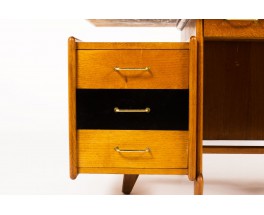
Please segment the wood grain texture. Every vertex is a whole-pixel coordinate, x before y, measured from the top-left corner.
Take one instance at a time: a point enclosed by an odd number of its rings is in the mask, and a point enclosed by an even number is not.
[[[229,39],[264,39],[264,20],[227,20],[223,19],[215,20],[206,19],[205,21],[204,19],[204,37],[207,39],[222,39],[220,40]]]
[[[123,180],[122,192],[125,194],[130,194],[137,180],[139,175],[135,174],[126,174],[128,175],[124,175]]]
[[[114,50],[79,50],[77,55],[78,57],[78,66],[77,87],[80,89],[88,88],[95,89],[172,89],[188,89],[188,73],[189,67],[188,63],[189,53],[187,50]],[[115,67],[126,68],[141,68],[150,67],[150,71],[120,71],[118,72],[114,70]]]
[[[148,50],[157,50],[184,49],[188,50],[189,48],[189,43],[185,42],[178,43],[172,42],[79,42],[76,44],[78,50],[116,50],[120,49],[124,50],[143,50],[141,49]]]
[[[205,154],[264,154],[264,146],[215,146],[211,146],[205,145],[207,146],[203,146],[203,150]]]
[[[85,167],[81,167],[79,168],[78,169],[78,173],[84,173],[103,174],[153,174],[172,175],[187,175],[188,173],[188,169],[184,168],[185,169],[177,168],[170,168],[172,169],[166,168],[142,168],[97,168],[99,167],[93,168]]]
[[[197,155],[196,162],[197,166],[196,171],[196,177],[202,176],[203,170],[203,156],[203,109],[204,109],[203,105],[204,93],[204,37],[203,32],[204,28],[203,24],[203,20],[197,20],[196,23],[196,36],[198,43],[198,63],[197,84],[197,150]],[[203,186],[201,186],[201,191],[203,188]]]
[[[196,144],[197,120],[197,42],[196,37],[192,36],[190,40],[190,58],[189,63],[190,61],[189,90],[189,142],[189,160],[188,162],[189,172],[188,176],[191,181],[195,180],[196,176]]]
[[[252,42],[232,41],[206,41],[205,45],[204,92],[204,139],[211,140],[264,140],[264,101],[263,97],[264,93],[264,86],[263,82],[264,78],[264,63],[263,58],[264,42],[250,41]]]
[[[146,131],[128,130],[121,131],[115,130],[77,130],[78,146],[78,161],[79,167],[124,168],[187,168],[188,146],[188,132],[180,131],[152,131],[144,130]],[[113,149],[118,146],[121,150],[143,150],[150,147],[151,152],[119,153]]]
[[[203,71],[204,67],[203,63],[204,59],[204,49],[203,20],[189,20],[185,27],[182,31],[181,36],[182,41],[189,41],[192,36],[195,36],[197,40],[197,114],[197,124],[196,131],[197,129],[196,138],[196,177],[203,174],[202,173],[202,166],[203,144]]]
[[[76,42],[74,49],[78,49],[75,58],[76,67],[71,67],[75,72],[75,85],[70,87],[76,91],[76,88],[95,89],[190,89],[190,103],[189,131],[183,131],[119,130],[77,130],[77,142],[74,146],[77,167],[76,174],[81,173],[110,173],[134,175],[136,179],[138,174],[173,174],[188,175],[190,180],[195,180],[197,175],[196,170],[196,131],[197,125],[196,121],[197,109],[197,87],[196,83],[197,75],[197,40],[193,37],[189,43],[90,43]],[[113,67],[130,68],[150,67],[151,71],[147,73],[131,74],[127,71],[116,77],[120,78],[111,79],[112,74],[116,74]],[[135,152],[131,153],[123,152],[118,152],[113,149],[118,146],[122,150],[142,150],[150,147],[151,152]]]
[[[76,45],[75,38],[71,36],[68,40],[68,86],[69,108],[69,146],[70,158],[69,156],[70,162],[70,176],[73,180],[74,179],[76,178],[78,173],[77,168],[77,151],[76,146],[77,142],[76,137]]]

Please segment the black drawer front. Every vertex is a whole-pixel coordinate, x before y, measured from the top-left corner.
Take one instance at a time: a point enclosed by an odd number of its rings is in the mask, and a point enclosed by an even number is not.
[[[77,129],[102,129],[135,130],[188,130],[189,94],[189,90],[117,90],[113,89],[110,90],[77,89],[76,95],[77,105]],[[133,110],[137,109],[145,111],[151,110],[148,112],[114,112],[115,107],[121,110]]]

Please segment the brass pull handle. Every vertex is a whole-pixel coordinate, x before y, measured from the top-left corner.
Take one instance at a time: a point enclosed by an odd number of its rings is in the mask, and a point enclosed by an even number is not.
[[[117,107],[115,107],[114,110],[114,112],[119,113],[148,113],[152,110],[148,107],[144,109],[120,109]]]
[[[151,149],[147,147],[146,149],[140,150],[126,149],[120,149],[118,146],[114,148],[115,151],[119,153],[144,153],[151,152]]]
[[[149,71],[150,69],[150,67],[140,68],[126,68],[114,67],[114,70],[118,72],[121,71]]]

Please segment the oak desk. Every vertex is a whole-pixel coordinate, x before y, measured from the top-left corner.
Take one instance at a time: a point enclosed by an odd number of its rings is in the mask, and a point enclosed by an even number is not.
[[[264,140],[264,134],[264,59],[262,55],[264,51],[264,20],[171,20],[167,21],[163,20],[156,20],[155,22],[167,23],[171,26],[173,22],[177,27],[181,29],[182,37],[182,42],[190,42],[190,38],[194,35],[197,39],[198,44],[197,79],[197,113],[196,154],[196,172],[193,177],[195,184],[195,194],[203,194],[202,153],[257,154],[264,154],[264,146],[203,146],[203,140]],[[126,172],[124,176],[123,189],[123,193],[130,193],[140,173]],[[72,176],[76,177],[75,169]],[[148,19],[144,25],[149,25]],[[137,25],[142,23],[136,20]]]

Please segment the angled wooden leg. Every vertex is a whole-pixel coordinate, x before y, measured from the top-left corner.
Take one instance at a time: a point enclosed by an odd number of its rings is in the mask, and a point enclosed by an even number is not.
[[[128,175],[125,174],[123,178],[123,182],[122,191],[124,194],[130,194],[136,182],[139,175],[130,174]]]
[[[202,195],[203,193],[203,189],[204,183],[203,176],[201,173],[196,179],[194,183],[194,194],[197,195]]]

